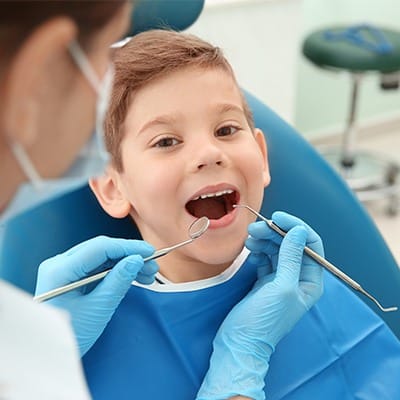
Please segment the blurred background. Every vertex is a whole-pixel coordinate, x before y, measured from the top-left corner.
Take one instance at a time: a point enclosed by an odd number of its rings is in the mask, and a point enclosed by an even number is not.
[[[301,53],[303,39],[312,31],[332,25],[368,23],[400,31],[400,8],[397,0],[205,0],[205,5],[200,17],[188,30],[214,43],[222,48],[233,66],[240,84],[258,97],[298,130],[307,140],[317,147],[321,145],[340,143],[345,126],[351,97],[351,87],[348,73],[335,72],[313,66]],[[372,150],[394,159],[400,163],[400,90],[381,90],[379,74],[368,73],[363,77],[358,100],[357,123],[359,147]],[[385,211],[384,200],[364,203],[400,263],[400,213],[390,214]]]

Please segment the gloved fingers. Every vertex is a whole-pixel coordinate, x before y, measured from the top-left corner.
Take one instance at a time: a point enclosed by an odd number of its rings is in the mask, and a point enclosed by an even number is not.
[[[270,262],[269,256],[263,253],[251,252],[248,256],[247,260],[254,265],[258,266],[266,264]]]
[[[308,233],[306,245],[316,252],[322,256],[324,256],[324,251],[322,241],[319,235],[308,225],[300,219],[285,212],[278,211],[273,213],[272,218],[275,224],[285,231],[288,231],[295,226],[298,225],[305,227]]]
[[[266,285],[271,282],[273,282],[276,276],[276,272],[272,272],[272,273],[265,275],[257,279],[252,289],[253,294],[254,293],[259,290],[263,290],[264,292],[265,293],[269,291],[268,287]]]
[[[45,273],[48,279],[52,279],[52,281],[55,285],[69,283],[85,277],[91,272],[109,260],[117,260],[133,254],[137,254],[143,257],[150,256],[154,251],[154,247],[143,241],[111,238],[103,236],[99,236],[82,243],[64,253],[57,256],[42,263],[39,268],[39,274]]]
[[[155,275],[145,275],[138,273],[137,278],[136,276],[136,281],[144,285],[148,285],[152,284],[155,280]]]
[[[266,255],[263,261],[263,262],[258,264],[257,273],[257,279],[261,279],[266,276],[271,274],[273,271],[273,269],[271,261],[269,257],[267,256]]]
[[[321,296],[323,292],[323,272],[322,267],[318,266],[304,266],[300,275],[300,282],[299,287],[302,294],[302,297],[307,309],[310,309]]]
[[[82,266],[82,273],[86,275],[89,272],[96,268],[103,263],[109,260],[116,260],[134,254],[144,257],[150,256],[154,251],[153,246],[143,241],[137,240],[121,239],[99,236],[84,242],[87,246],[83,246],[76,250],[72,251],[73,249],[65,253],[65,257],[71,262],[73,261],[80,262]]]
[[[258,239],[250,236],[246,239],[245,244],[246,248],[247,248],[252,252],[258,253],[273,254],[278,252],[279,248],[279,244],[267,239]]]
[[[159,267],[156,261],[154,260],[150,260],[145,262],[143,267],[139,272],[141,275],[146,276],[152,276],[156,274],[159,270]]]
[[[318,265],[303,265],[303,266],[300,273],[299,280],[300,282],[305,284],[310,283],[320,286],[322,285],[323,279],[323,269],[320,265],[316,264]]]
[[[113,300],[118,302],[114,306],[118,306],[119,302],[124,296],[137,276],[140,270],[143,268],[144,264],[143,258],[139,255],[130,255],[118,262],[113,268],[88,296],[92,297],[102,297],[106,301]]]
[[[257,222],[250,223],[248,227],[248,231],[249,235],[255,239],[260,240],[265,240],[272,241],[275,243],[280,244],[282,239],[282,237],[268,226],[264,221],[257,221]]]
[[[279,252],[279,256],[275,282],[279,285],[291,286],[298,284],[303,258],[303,253],[308,231],[303,226],[297,225],[288,231],[282,242]]]
[[[149,284],[153,283],[155,279],[155,274],[159,271],[159,267],[155,260],[150,260],[152,261],[145,262],[145,263],[143,267],[138,273],[136,279],[136,281],[142,284]]]

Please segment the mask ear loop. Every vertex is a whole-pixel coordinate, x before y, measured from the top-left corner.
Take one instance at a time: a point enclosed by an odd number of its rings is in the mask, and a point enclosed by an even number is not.
[[[31,161],[27,155],[23,147],[18,143],[12,140],[9,140],[9,145],[20,167],[23,171],[25,175],[37,190],[43,187],[44,182]]]
[[[97,94],[98,96],[96,119],[96,145],[100,158],[104,161],[109,161],[109,156],[105,148],[104,141],[103,128],[104,116],[107,110],[109,97],[110,95],[113,82],[114,72],[112,64],[111,63],[102,81],[98,76],[78,42],[74,40],[69,44],[69,50],[72,58]]]
[[[104,162],[108,162],[110,157],[105,147],[104,137],[105,139],[104,130],[104,124],[105,118],[109,104],[113,84],[114,80],[114,69],[113,64],[110,64],[101,83],[100,91],[98,100],[97,104],[96,123],[96,141],[98,152],[101,158]]]
[[[101,85],[101,81],[98,76],[96,72],[88,60],[85,54],[78,43],[74,39],[69,45],[69,51],[74,61],[88,81],[98,96],[99,94]]]

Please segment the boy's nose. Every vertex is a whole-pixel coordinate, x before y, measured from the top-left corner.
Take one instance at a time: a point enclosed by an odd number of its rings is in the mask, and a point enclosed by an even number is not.
[[[224,155],[222,151],[218,146],[218,145],[209,141],[203,141],[194,151],[195,166],[197,170],[203,169],[207,167],[212,166],[218,165],[219,166],[223,165],[224,161]]]
[[[200,169],[201,169],[207,166],[214,165],[222,165],[222,160],[209,160],[198,164],[197,168]]]

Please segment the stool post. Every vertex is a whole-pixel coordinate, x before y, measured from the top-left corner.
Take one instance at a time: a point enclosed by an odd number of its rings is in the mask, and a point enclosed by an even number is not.
[[[356,137],[356,120],[357,104],[359,89],[361,78],[361,74],[353,73],[351,75],[352,83],[350,107],[346,126],[345,131],[343,136],[342,147],[342,153],[341,164],[343,168],[350,168],[354,166],[355,160],[355,154],[354,145]]]

